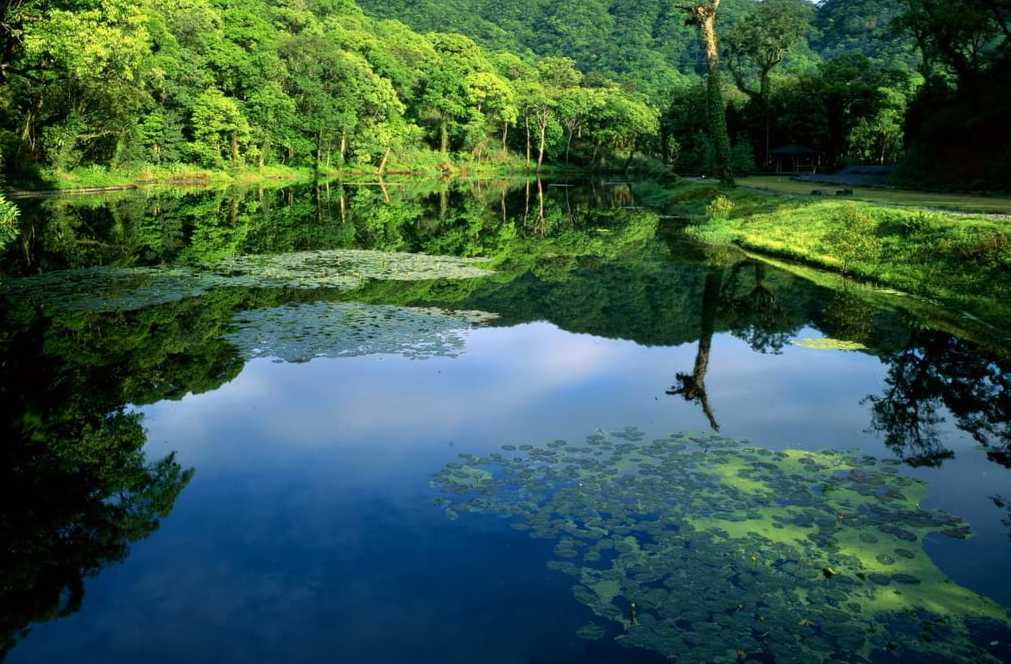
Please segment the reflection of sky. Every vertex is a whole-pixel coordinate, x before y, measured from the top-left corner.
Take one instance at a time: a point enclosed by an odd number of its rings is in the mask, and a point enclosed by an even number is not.
[[[650,433],[707,427],[700,407],[664,393],[678,373],[692,370],[696,347],[659,348],[566,333],[547,323],[482,329],[470,333],[462,357],[410,361],[393,355],[319,360],[299,365],[252,360],[236,379],[214,392],[144,408],[152,456],[177,450],[180,462],[198,471],[159,533],[136,545],[128,561],[88,582],[83,612],[42,627],[12,654],[11,661],[198,661],[475,662],[556,662],[655,661],[646,654],[615,650],[610,640],[583,642],[570,636],[589,616],[570,596],[571,579],[545,570],[551,545],[512,531],[496,519],[465,516],[452,523],[432,504],[428,476],[462,452],[485,453],[504,443],[540,443],[557,438],[577,440],[596,429],[635,425]],[[782,355],[759,355],[728,334],[714,339],[706,385],[723,434],[771,447],[859,448],[884,457],[880,441],[865,433],[871,415],[862,398],[881,391],[886,371],[876,358],[861,354],[787,347]],[[909,471],[932,482],[931,504],[968,517],[980,536],[967,542],[944,541],[927,548],[954,579],[1011,605],[1009,581],[991,578],[994,570],[1006,570],[1006,535],[986,497],[1007,484],[1008,472],[988,462],[956,433],[958,458],[940,470]],[[820,335],[808,328],[799,337]]]

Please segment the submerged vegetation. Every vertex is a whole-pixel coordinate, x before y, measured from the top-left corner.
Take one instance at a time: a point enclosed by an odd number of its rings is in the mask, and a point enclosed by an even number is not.
[[[579,635],[596,639],[609,632],[625,645],[653,649],[665,657],[691,663],[738,662],[755,653],[778,663],[869,662],[874,653],[890,652],[919,661],[1003,662],[1011,652],[1011,614],[988,599],[952,583],[922,549],[923,538],[932,532],[962,540],[972,532],[959,517],[919,508],[926,495],[926,484],[902,476],[892,462],[830,450],[819,452],[763,449],[710,434],[687,432],[651,439],[633,426],[617,432],[596,432],[576,445],[560,439],[543,446],[504,445],[503,452],[480,457],[467,454],[434,475],[432,484],[446,496],[437,500],[452,519],[463,513],[491,513],[511,520],[514,529],[557,542],[549,568],[573,576],[572,596],[611,626],[589,625]]]

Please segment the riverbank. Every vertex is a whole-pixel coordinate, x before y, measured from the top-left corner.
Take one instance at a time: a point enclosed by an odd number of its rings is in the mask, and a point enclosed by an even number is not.
[[[862,202],[776,196],[739,189],[729,190],[692,183],[683,183],[666,191],[666,207],[689,220],[688,235],[710,244],[730,244],[762,254],[785,258],[922,297],[1005,331],[1011,330],[1011,221],[977,215],[885,206]],[[722,197],[730,204],[710,205],[717,197]]]

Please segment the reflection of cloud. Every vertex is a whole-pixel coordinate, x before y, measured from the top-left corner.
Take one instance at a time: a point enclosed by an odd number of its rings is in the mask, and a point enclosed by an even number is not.
[[[567,333],[546,322],[508,327],[481,328],[467,332],[467,353],[457,358],[435,357],[420,362],[389,355],[314,360],[301,364],[276,364],[263,358],[249,362],[238,377],[215,392],[145,407],[153,445],[167,440],[187,463],[200,467],[220,461],[224,467],[311,463],[320,455],[341,454],[357,471],[374,477],[443,454],[451,443],[478,452],[509,442],[537,442],[562,437],[580,438],[598,427],[609,429],[632,425],[655,432],[708,428],[700,408],[664,394],[678,372],[690,369],[695,359],[695,343],[676,347],[644,347],[631,342]],[[863,433],[869,417],[859,402],[884,376],[876,358],[860,354],[794,349],[777,356],[760,355],[727,334],[714,339],[707,385],[712,404],[728,436],[747,437],[766,446],[781,447],[810,441],[816,435],[816,445],[851,447],[862,440],[875,444]]]

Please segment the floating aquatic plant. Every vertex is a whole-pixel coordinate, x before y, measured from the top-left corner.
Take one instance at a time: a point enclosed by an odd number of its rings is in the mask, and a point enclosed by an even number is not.
[[[246,287],[354,290],[370,279],[414,281],[419,280],[476,278],[493,274],[490,270],[481,267],[483,259],[360,250],[329,250],[280,254],[232,257],[213,265],[198,267],[136,267],[122,268],[102,266],[75,270],[54,271],[35,276],[4,281],[0,295],[9,299],[57,306],[68,310],[101,312],[134,310],[202,295],[215,288]]]
[[[627,645],[648,648],[676,661],[702,664],[744,661],[751,654],[776,663],[869,662],[872,652],[899,651],[916,658],[908,661],[1007,662],[1011,625],[1008,613],[994,602],[952,582],[925,554],[920,543],[929,532],[963,539],[971,534],[968,525],[956,516],[919,509],[927,485],[900,475],[893,462],[841,452],[771,451],[707,434],[683,433],[652,440],[630,427],[608,434],[599,431],[577,445],[559,441],[547,446],[508,446],[483,458],[469,457],[434,474],[433,485],[449,496],[440,500],[451,517],[467,512],[492,513],[512,520],[514,529],[557,541],[550,567],[573,577],[573,598],[623,629],[618,639]],[[580,636],[595,638],[600,632],[583,628]]]
[[[807,338],[792,342],[797,346],[804,348],[822,350],[832,350],[855,351],[866,350],[866,345],[857,342],[842,340],[824,337],[825,338]]]
[[[302,362],[318,357],[345,357],[378,354],[397,354],[413,359],[423,359],[435,356],[455,357],[464,350],[464,333],[473,327],[485,324],[494,319],[496,315],[478,311],[450,311],[433,308],[413,308],[355,303],[320,302],[312,304],[297,304],[245,312],[232,319],[236,330],[223,337],[237,347],[245,358],[274,357],[290,362]]]

